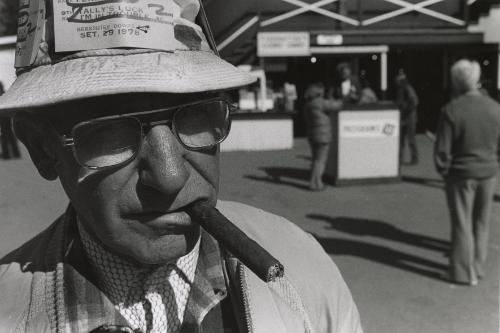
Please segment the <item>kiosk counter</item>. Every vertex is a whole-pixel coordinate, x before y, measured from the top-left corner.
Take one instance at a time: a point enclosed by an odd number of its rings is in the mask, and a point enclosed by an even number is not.
[[[399,180],[400,176],[399,158],[400,140],[400,113],[395,104],[388,102],[378,102],[380,103],[356,106],[346,106],[341,110],[331,114],[333,137],[325,174],[327,181],[336,185]]]
[[[290,112],[281,112],[270,111],[266,112],[236,112],[232,114],[232,121],[230,134],[227,138],[221,145],[221,151],[255,151],[276,150],[289,149],[293,148],[293,118],[296,113]]]

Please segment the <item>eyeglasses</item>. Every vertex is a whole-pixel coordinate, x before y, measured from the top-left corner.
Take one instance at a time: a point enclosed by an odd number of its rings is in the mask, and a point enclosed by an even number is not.
[[[71,129],[71,136],[62,135],[61,142],[64,147],[72,147],[74,157],[79,164],[90,169],[98,170],[122,165],[134,159],[138,153],[145,135],[152,127],[159,125],[168,125],[180,143],[188,150],[203,150],[212,148],[225,140],[229,133],[231,122],[230,113],[236,109],[234,105],[223,99],[216,98],[203,101],[157,110],[104,117],[78,123]]]

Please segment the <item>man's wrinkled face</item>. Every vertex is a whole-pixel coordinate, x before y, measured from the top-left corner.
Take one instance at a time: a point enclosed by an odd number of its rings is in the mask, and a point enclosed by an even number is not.
[[[199,226],[191,220],[185,211],[185,206],[199,199],[207,200],[215,205],[217,195],[219,174],[218,149],[195,151],[188,150],[181,144],[167,125],[156,125],[146,132],[137,157],[127,164],[103,170],[91,170],[77,163],[70,148],[59,146],[56,156],[56,170],[63,186],[77,212],[81,222],[87,230],[111,251],[144,264],[155,264],[171,261],[189,252],[199,238]],[[103,102],[74,103],[66,114],[61,112],[51,121],[60,133],[62,128],[69,127],[82,120],[93,119],[94,115],[131,113],[156,109],[154,98],[141,96],[137,98],[110,97]],[[206,96],[163,97],[161,101],[162,107],[192,102]]]

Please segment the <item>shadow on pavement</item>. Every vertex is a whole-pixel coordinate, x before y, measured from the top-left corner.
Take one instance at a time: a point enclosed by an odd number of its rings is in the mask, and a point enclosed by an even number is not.
[[[287,167],[263,167],[259,169],[262,170],[268,175],[264,176],[247,175],[243,176],[248,179],[286,185],[309,191],[309,178],[310,172],[308,169],[304,169]]]
[[[306,217],[316,220],[324,221],[330,224],[330,228],[343,232],[359,236],[374,236],[415,246],[431,250],[442,252],[448,252],[450,248],[450,242],[440,239],[424,235],[408,232],[400,229],[386,222],[372,220],[347,217],[334,217],[318,214],[308,214]]]
[[[313,234],[313,235],[323,247],[327,253],[334,255],[351,255],[394,267],[432,278],[444,281],[443,276],[447,269],[447,265],[442,264],[413,255],[402,252],[383,246],[376,245],[358,241],[336,238],[323,238]]]
[[[411,176],[407,176],[403,175],[401,179],[405,182],[421,185],[436,188],[444,188],[444,183],[443,181],[438,179],[424,178]]]
[[[496,201],[500,202],[500,195],[496,194],[494,196],[494,201]]]

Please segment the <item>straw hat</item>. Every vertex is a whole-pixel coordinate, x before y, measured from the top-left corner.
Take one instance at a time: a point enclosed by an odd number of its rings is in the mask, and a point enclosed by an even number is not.
[[[0,97],[0,116],[9,114],[15,110],[49,105],[70,100],[111,94],[143,92],[176,93],[188,93],[223,90],[246,85],[254,81],[249,74],[221,59],[211,49],[204,31],[195,21],[200,11],[200,0],[30,0],[20,6],[16,59],[17,78],[8,91]]]

